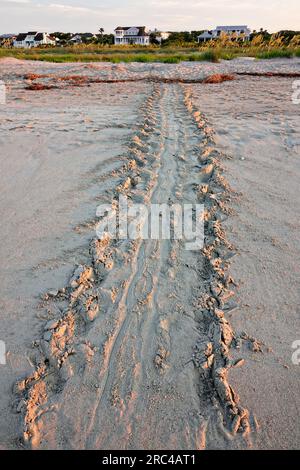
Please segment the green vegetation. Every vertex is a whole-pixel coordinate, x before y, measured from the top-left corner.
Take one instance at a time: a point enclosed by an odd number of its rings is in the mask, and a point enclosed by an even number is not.
[[[157,48],[154,50],[151,48],[144,49],[132,48],[127,47],[121,50],[113,48],[103,51],[103,48],[85,48],[81,46],[74,46],[74,48],[69,47],[56,49],[52,48],[38,48],[29,50],[17,49],[0,49],[0,57],[14,57],[19,59],[44,61],[61,63],[66,62],[110,62],[114,63],[129,62],[140,62],[144,63],[153,62],[157,62],[174,64],[183,61],[208,61],[217,62],[222,58],[228,59],[228,52],[224,53],[221,51],[209,50],[201,51],[197,48],[189,48],[182,50],[180,48],[164,49]]]
[[[262,59],[284,58],[292,58],[295,54],[296,53],[291,50],[286,50],[276,49],[274,50],[266,51],[258,53],[256,56],[257,58]]]
[[[250,56],[259,59],[290,58],[295,56],[300,57],[300,33],[291,31],[283,31],[272,35],[263,29],[258,32],[252,32],[251,41],[243,42],[234,38],[224,37],[200,44],[195,42],[200,31],[177,33],[172,33],[168,40],[161,45],[153,44],[148,47],[131,45],[125,46],[116,46],[106,42],[106,36],[101,28],[100,33],[93,43],[76,45],[66,45],[58,47],[43,47],[31,49],[0,48],[0,57],[14,57],[20,59],[37,60],[62,63],[67,62],[98,62],[102,61],[115,63],[128,62],[158,62],[170,64],[174,64],[184,61],[204,61],[217,62],[221,60],[230,60],[236,57]],[[60,35],[61,40],[67,41],[70,33],[55,33]]]
[[[163,42],[164,46],[181,46],[190,43],[197,43],[198,39],[198,37],[202,32],[203,34],[203,30],[198,30],[200,31],[195,31],[173,32],[171,33],[168,39]]]

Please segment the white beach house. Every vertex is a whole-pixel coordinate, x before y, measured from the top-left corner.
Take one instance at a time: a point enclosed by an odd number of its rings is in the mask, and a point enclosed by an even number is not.
[[[245,41],[250,39],[251,30],[245,25],[237,25],[235,26],[218,26],[213,30],[207,30],[198,36],[198,42],[204,42],[221,37],[223,35],[234,36],[238,39]]]
[[[30,32],[26,33],[20,33],[16,38],[13,43],[13,46],[19,48],[26,48],[37,47],[43,45],[54,45],[56,44],[56,40],[47,33],[43,32]]]
[[[156,41],[161,44],[163,40],[164,41],[167,40],[171,34],[170,32],[165,31],[161,31],[157,29],[155,29],[151,31],[150,30],[149,34],[153,35]]]
[[[144,45],[146,46],[150,44],[150,36],[145,26],[140,27],[136,26],[132,26],[130,27],[117,27],[114,32],[115,40],[115,45],[129,45],[133,44],[140,45]]]
[[[72,44],[78,45],[79,44],[91,42],[92,40],[97,38],[97,36],[95,34],[91,33],[76,33],[76,34],[72,36],[69,42]]]

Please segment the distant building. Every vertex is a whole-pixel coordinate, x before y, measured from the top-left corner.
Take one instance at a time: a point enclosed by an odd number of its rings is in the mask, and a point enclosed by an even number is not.
[[[241,26],[217,26],[216,31],[217,36],[219,36],[223,33],[227,34],[228,35],[236,35],[237,37],[242,36],[247,41],[250,37],[251,31],[246,24]]]
[[[114,32],[115,40],[115,45],[129,45],[133,44],[140,45],[144,45],[146,46],[150,44],[150,35],[145,26],[139,27],[134,26],[130,27],[117,27]]]
[[[213,31],[211,30],[207,30],[198,36],[198,42],[205,42],[214,39],[216,36],[213,35]]]
[[[234,36],[238,39],[245,41],[250,39],[251,30],[245,25],[240,26],[217,26],[215,30],[207,30],[198,36],[198,42],[204,42],[221,37],[223,35]]]
[[[166,32],[160,31],[156,29],[153,29],[155,30],[149,32],[149,34],[152,34],[158,43],[162,43],[161,42],[168,39],[171,33],[170,32]]]
[[[85,43],[91,41],[97,37],[97,36],[92,33],[76,33],[70,40],[69,42],[72,44],[80,44]]]
[[[56,40],[47,33],[43,32],[29,32],[27,33],[20,33],[13,42],[13,46],[17,48],[28,48],[37,47],[43,45],[54,45],[56,44]]]

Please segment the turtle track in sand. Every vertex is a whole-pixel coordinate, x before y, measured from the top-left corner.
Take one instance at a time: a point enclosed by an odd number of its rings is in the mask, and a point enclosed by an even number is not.
[[[68,286],[47,296],[47,302],[60,302],[65,306],[62,315],[44,326],[44,336],[36,342],[37,366],[34,374],[19,382],[14,389],[17,397],[14,404],[23,421],[23,436],[26,444],[36,449],[192,449],[242,447],[250,445],[251,428],[249,413],[239,403],[239,398],[228,382],[229,369],[242,363],[230,360],[230,348],[235,346],[235,335],[225,317],[235,290],[235,283],[229,274],[230,258],[234,252],[222,227],[222,219],[230,214],[230,200],[233,194],[222,173],[221,156],[215,145],[213,131],[202,114],[194,108],[190,88],[184,84],[151,84],[149,94],[140,113],[140,122],[132,136],[118,183],[113,190],[104,191],[102,200],[111,203],[121,192],[136,203],[201,203],[205,205],[205,248],[199,252],[186,250],[182,240],[130,240],[94,239],[90,245],[90,263],[77,268]],[[112,176],[109,172],[101,177],[101,183]]]

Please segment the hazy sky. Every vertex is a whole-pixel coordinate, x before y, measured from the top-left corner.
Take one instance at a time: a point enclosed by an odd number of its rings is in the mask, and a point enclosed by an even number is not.
[[[189,30],[210,29],[218,25],[227,24],[247,24],[253,29],[266,28],[271,32],[283,29],[300,29],[300,0],[139,0],[0,0],[0,33],[19,32],[25,32],[30,30],[82,32],[86,31],[97,32],[100,27],[104,27],[106,32],[111,32],[117,25],[145,25],[151,28],[156,27],[163,30]]]

